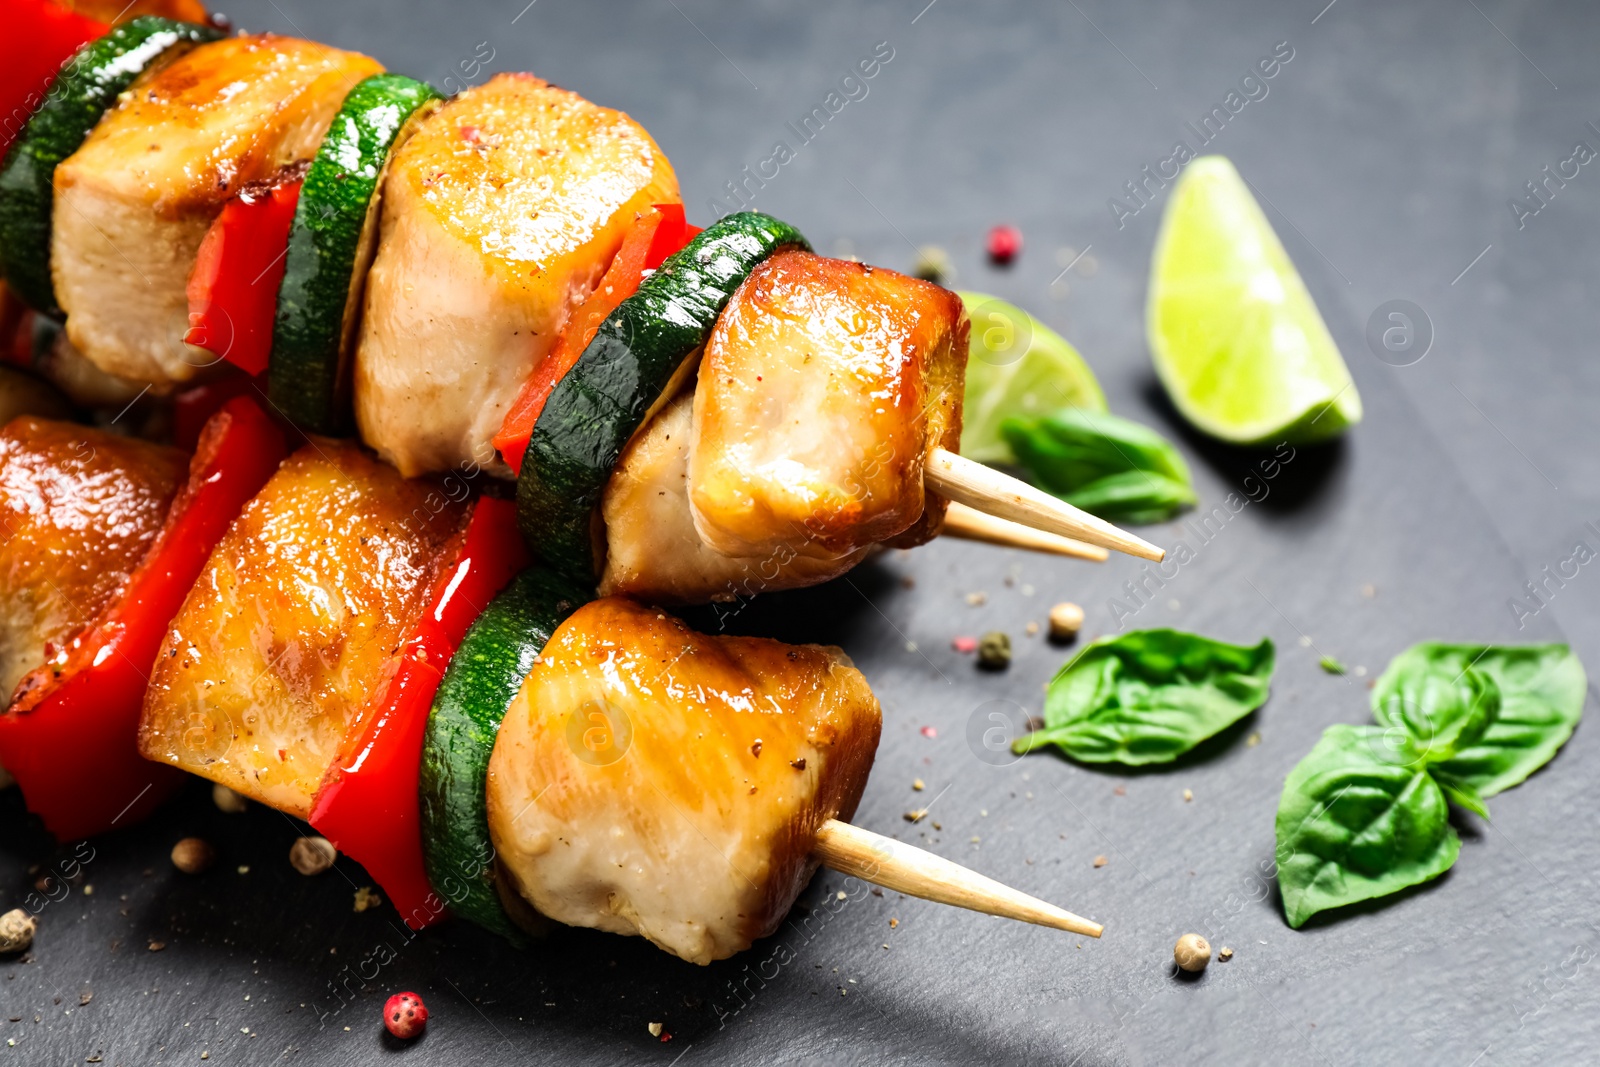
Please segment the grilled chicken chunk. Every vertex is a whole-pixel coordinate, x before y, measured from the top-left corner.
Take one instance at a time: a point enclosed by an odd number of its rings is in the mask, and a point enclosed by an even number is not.
[[[68,315],[67,330],[74,345],[103,371],[165,389],[194,378],[218,362],[216,355],[181,342],[188,324],[186,286],[202,237],[226,200],[250,182],[267,179],[284,166],[311,158],[348,90],[361,79],[383,69],[374,59],[314,43],[267,34],[227,39],[195,47],[138,80],[56,172],[51,262],[57,298]]]
[[[564,923],[641,936],[688,961],[702,964],[734,954],[774,931],[817,865],[810,855],[817,829],[829,818],[850,818],[862,792],[880,733],[880,707],[861,675],[837,648],[788,645],[767,639],[705,636],[658,612],[621,599],[603,599],[579,608],[553,635],[505,715],[490,763],[487,799],[491,834],[499,859],[523,896],[542,914]]]
[[[944,502],[923,489],[923,466],[933,448],[958,449],[969,324],[958,296],[933,284],[869,266],[793,251],[775,255],[754,270],[722,313],[705,349],[695,401],[689,464],[690,497],[696,529],[705,543],[722,554],[764,558],[782,550],[817,559],[837,558],[879,542],[920,544],[938,533]]]
[[[171,627],[151,674],[139,733],[144,756],[201,775],[294,816],[308,817],[316,790],[350,726],[371,699],[384,693],[404,643],[425,609],[433,583],[465,521],[465,506],[449,501],[428,482],[408,482],[351,444],[320,440],[293,454],[241,514],[218,545]]]
[[[368,280],[353,384],[357,421],[363,439],[408,475],[475,463],[502,477],[511,474],[490,443],[523,382],[548,351],[570,313],[596,285],[637,214],[655,203],[679,202],[678,186],[671,165],[647,132],[630,118],[527,75],[505,73],[462,93],[426,120],[396,154],[385,182],[379,246]]]
[[[0,429],[0,596],[0,690],[7,702],[25,675],[63,654],[70,639],[99,615],[117,595],[159,531],[187,463],[182,452],[84,427],[22,416]]]
[[[782,546],[765,557],[726,556],[706,546],[695,529],[688,498],[688,464],[693,395],[691,390],[672,400],[628,445],[607,483],[602,503],[607,543],[606,565],[598,588],[602,595],[626,595],[649,603],[696,603],[731,600],[767,592],[819,584],[848,571],[873,550],[869,547],[827,560],[801,556]]]

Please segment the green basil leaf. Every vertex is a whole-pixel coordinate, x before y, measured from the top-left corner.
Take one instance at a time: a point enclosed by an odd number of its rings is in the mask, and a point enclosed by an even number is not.
[[[1037,484],[1072,503],[1107,519],[1161,521],[1196,501],[1189,469],[1175,448],[1159,434],[1143,425],[1105,413],[1078,408],[1063,408],[1041,417],[1012,417],[1001,420],[1000,431],[1010,449]]]
[[[1143,525],[1159,523],[1196,502],[1196,495],[1189,485],[1150,471],[1138,470],[1103,476],[1061,496],[1066,502],[1107,520]]]
[[[1388,894],[1433,879],[1451,867],[1459,852],[1460,840],[1449,824],[1446,796],[1421,763],[1398,763],[1389,757],[1382,727],[1337,725],[1327,729],[1315,747],[1287,776],[1276,818],[1278,880],[1289,926],[1297,928],[1317,912]]]
[[[1412,647],[1393,660],[1374,690],[1374,707],[1389,675],[1411,672],[1418,661],[1440,674],[1455,678],[1470,668],[1493,679],[1500,692],[1499,713],[1475,742],[1461,745],[1453,757],[1437,765],[1437,769],[1470,786],[1485,799],[1519,784],[1551,759],[1571,735],[1580,718],[1587,695],[1587,680],[1583,667],[1566,644],[1510,646],[1460,645],[1426,642]]]
[[[1017,739],[1012,746],[1019,754],[1051,743],[1076,760],[1140,765],[1170,761],[1250,713],[1266,701],[1275,660],[1275,647],[1266,637],[1255,647],[1238,646],[1170,629],[1136,631],[1092,642],[1067,664],[1050,683],[1044,708],[1045,728]]]
[[[1428,771],[1449,801],[1486,819],[1490,817],[1487,807],[1481,796],[1473,786],[1468,783],[1440,770],[1435,766],[1431,766]]]
[[[1372,699],[1374,716],[1380,725],[1404,729],[1424,762],[1435,763],[1446,761],[1478,740],[1498,716],[1502,700],[1498,686],[1488,674],[1469,667],[1463,670],[1443,669],[1429,657],[1404,655],[1394,659],[1374,687]]]

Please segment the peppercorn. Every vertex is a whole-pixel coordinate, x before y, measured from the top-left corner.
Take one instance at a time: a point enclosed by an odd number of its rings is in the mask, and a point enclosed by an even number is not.
[[[392,1035],[403,1040],[410,1040],[420,1035],[426,1027],[428,1011],[419,995],[412,992],[401,992],[390,997],[385,1003],[383,1017],[385,1027]]]
[[[290,864],[301,874],[309,876],[319,874],[330,868],[337,858],[337,851],[331,843],[324,838],[316,836],[299,837],[292,845],[289,854]]]
[[[987,252],[991,261],[999,265],[1006,265],[1013,261],[1022,249],[1022,234],[1016,227],[1008,225],[996,225],[989,230],[986,245]]]
[[[175,844],[171,852],[171,861],[176,868],[187,874],[199,874],[209,869],[215,859],[215,851],[205,840],[195,837],[189,837],[181,840]]]
[[[1084,618],[1084,610],[1078,605],[1071,602],[1061,602],[1052,607],[1049,614],[1050,636],[1052,641],[1065,642],[1072,640],[1081,628]]]
[[[228,787],[221,784],[215,784],[212,791],[213,803],[220,811],[230,814],[241,814],[249,807],[246,798]]]
[[[1175,962],[1185,972],[1196,973],[1204,970],[1211,959],[1211,948],[1207,940],[1195,933],[1187,933],[1177,941],[1174,951]]]
[[[0,916],[0,954],[6,954],[22,952],[31,946],[37,927],[37,919],[20,908],[15,908]]]
[[[913,275],[918,278],[936,283],[942,283],[950,274],[950,262],[948,254],[938,246],[928,245],[919,249],[913,269]]]
[[[999,631],[991,631],[981,636],[978,647],[978,663],[984,668],[998,670],[1008,666],[1012,655],[1010,639],[1006,633]]]

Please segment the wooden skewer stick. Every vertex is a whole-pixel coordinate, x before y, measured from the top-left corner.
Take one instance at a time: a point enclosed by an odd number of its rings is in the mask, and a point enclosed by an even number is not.
[[[1108,551],[1100,546],[1038,530],[984,513],[961,503],[953,501],[948,504],[942,535],[1005,546],[1026,549],[1099,562],[1107,561]]]
[[[1100,938],[1103,926],[1014,889],[929,852],[838,820],[828,820],[819,831],[811,854],[829,868],[905,894],[979,912]]]
[[[1007,475],[943,449],[935,449],[924,469],[925,483],[950,500],[965,504],[989,515],[1016,522],[1028,527],[1087,542],[1157,562],[1165,558],[1163,550],[1051,495]]]

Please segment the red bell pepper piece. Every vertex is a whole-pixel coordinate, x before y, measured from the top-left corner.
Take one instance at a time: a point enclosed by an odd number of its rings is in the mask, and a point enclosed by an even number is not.
[[[0,0],[0,23],[7,31],[0,39],[0,159],[8,151],[11,144],[44,99],[56,75],[83,45],[104,35],[111,27],[46,0]]]
[[[172,437],[174,446],[191,450],[195,448],[206,425],[212,416],[229,401],[238,396],[250,396],[253,392],[265,397],[267,386],[264,376],[252,377],[234,369],[230,374],[188,389],[173,397],[172,420]]]
[[[684,206],[680,203],[654,205],[654,210],[662,214],[662,221],[656,229],[647,252],[644,265],[646,270],[655,270],[671,255],[683,248],[703,228],[691,226],[686,222]]]
[[[426,724],[436,691],[451,658],[470,625],[485,606],[529,561],[516,525],[514,501],[481,496],[466,527],[455,563],[438,578],[427,610],[404,648],[397,673],[354,725],[315,796],[310,821],[316,830],[361,864],[378,881],[411,929],[422,929],[445,917],[446,908],[430,887],[423,855],[418,794],[420,767]]]
[[[511,405],[493,442],[508,464],[519,473],[530,435],[555,384],[569,371],[592,340],[606,317],[626,298],[636,292],[647,270],[655,270],[667,257],[683,248],[700,229],[686,224],[681,203],[656,205],[638,217],[594,291],[569,319],[553,347],[530,376]]]
[[[246,191],[228,201],[203,238],[187,286],[189,313],[185,342],[206,349],[255,377],[266,370],[271,352],[278,294],[285,270],[288,237],[303,180],[297,178],[262,191]]]
[[[23,680],[16,701],[0,718],[0,762],[17,778],[28,806],[60,840],[73,840],[142,819],[184,780],[181,771],[143,760],[137,748],[137,734],[149,673],[167,629],[216,544],[242,507],[261,489],[287,452],[281,432],[250,399],[239,398],[229,402],[209,423],[191,460],[188,482],[177,493],[160,532],[116,601],[72,641],[64,669],[41,668]]]
[[[28,369],[33,363],[33,335],[32,312],[0,280],[0,362]]]

